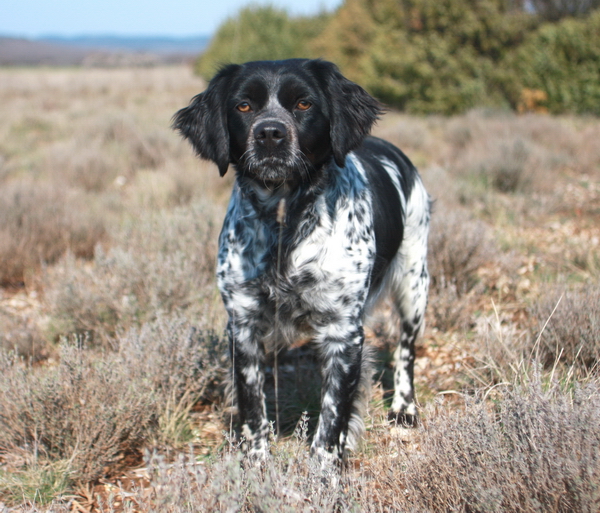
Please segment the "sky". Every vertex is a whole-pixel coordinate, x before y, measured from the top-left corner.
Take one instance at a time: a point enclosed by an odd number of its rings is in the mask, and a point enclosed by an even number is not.
[[[171,36],[180,37],[204,35],[212,35],[223,21],[248,3],[261,4],[268,4],[287,9],[290,14],[314,14],[323,8],[330,10],[340,5],[342,0],[158,0],[3,0],[0,4],[0,36],[23,37],[36,38],[50,35],[69,36],[92,35],[147,36]]]

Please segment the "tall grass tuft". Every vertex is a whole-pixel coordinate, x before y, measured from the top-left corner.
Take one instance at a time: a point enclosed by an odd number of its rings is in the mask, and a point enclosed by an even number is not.
[[[585,373],[594,370],[598,370],[600,365],[600,291],[597,283],[591,282],[575,290],[565,290],[565,287],[555,286],[531,307],[532,313],[538,324],[538,333],[530,350],[546,367],[550,368],[558,362],[567,367],[574,366]]]

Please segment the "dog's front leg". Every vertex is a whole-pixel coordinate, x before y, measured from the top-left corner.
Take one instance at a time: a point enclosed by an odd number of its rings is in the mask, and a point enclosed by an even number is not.
[[[362,326],[357,326],[344,337],[330,336],[318,341],[322,358],[322,379],[321,410],[317,430],[311,448],[311,453],[323,461],[339,460],[343,458],[348,436],[349,422],[354,410],[357,391],[361,378],[363,352],[364,334]]]
[[[242,428],[241,433],[245,440],[244,447],[250,459],[264,460],[268,454],[269,423],[267,419],[265,398],[263,389],[264,381],[264,371],[262,370],[263,350],[251,328],[237,326],[230,320],[228,327],[231,357],[234,371],[234,385],[237,396],[237,404]]]

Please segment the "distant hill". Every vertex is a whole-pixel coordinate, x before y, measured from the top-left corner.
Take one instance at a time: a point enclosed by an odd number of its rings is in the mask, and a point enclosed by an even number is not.
[[[82,64],[89,51],[79,48],[55,44],[16,38],[0,37],[0,65],[75,65]]]
[[[82,65],[97,66],[152,65],[187,61],[202,52],[208,44],[210,38],[206,36],[190,38],[142,37],[86,36],[71,38],[55,36],[36,39],[0,37],[0,65],[22,65],[75,66]]]
[[[196,55],[205,49],[211,37],[205,36],[180,38],[164,37],[132,37],[112,36],[108,35],[106,36],[89,36],[71,37],[51,36],[38,39],[41,42],[64,45],[78,48],[117,51],[123,51],[146,52],[164,54],[169,54]]]

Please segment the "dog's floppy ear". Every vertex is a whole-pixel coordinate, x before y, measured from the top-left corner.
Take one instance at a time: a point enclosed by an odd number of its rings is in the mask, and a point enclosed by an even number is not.
[[[360,86],[344,77],[333,63],[320,60],[308,61],[308,67],[312,68],[315,78],[321,82],[325,89],[330,108],[330,134],[333,153],[335,161],[338,166],[343,167],[346,155],[351,151],[359,146],[363,140],[369,133],[373,125],[383,111],[383,106]]]
[[[210,82],[206,90],[192,99],[189,106],[178,111],[174,116],[172,127],[189,140],[199,157],[212,161],[217,165],[221,176],[225,174],[228,168],[230,158],[229,153],[229,140],[226,111],[227,95],[231,79],[240,67],[239,65],[228,65],[221,69]]]

